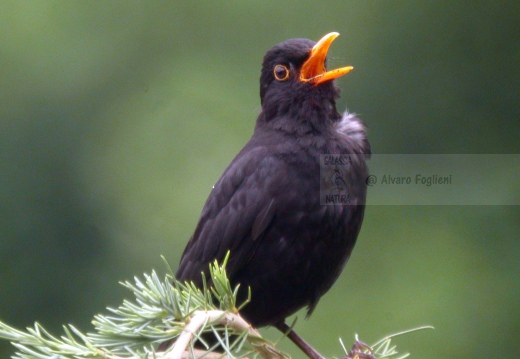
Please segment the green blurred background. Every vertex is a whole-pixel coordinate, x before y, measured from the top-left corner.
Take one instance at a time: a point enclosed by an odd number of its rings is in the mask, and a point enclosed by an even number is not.
[[[316,40],[332,30],[342,34],[331,47],[329,66],[354,65],[355,71],[338,80],[343,95],[337,105],[360,114],[369,127],[374,153],[520,153],[520,1],[326,1],[314,2],[4,1],[0,3],[0,320],[22,328],[37,320],[57,333],[64,322],[89,331],[91,317],[108,306],[117,306],[129,294],[116,283],[155,268],[164,273],[159,254],[164,254],[175,269],[207,196],[222,171],[251,135],[259,108],[258,87],[261,59],[269,47],[290,37],[306,37]],[[327,356],[342,356],[338,336],[352,344],[354,332],[370,344],[386,334],[429,323],[437,329],[411,334],[395,340],[402,350],[411,351],[414,358],[516,358],[519,352],[520,312],[520,208],[516,206],[369,206],[359,242],[347,267],[335,286],[322,300],[309,321],[300,312],[297,330]],[[297,359],[303,357],[287,340],[280,345]],[[0,358],[15,352],[8,342],[1,341]],[[270,329],[262,331],[272,339],[279,335]]]

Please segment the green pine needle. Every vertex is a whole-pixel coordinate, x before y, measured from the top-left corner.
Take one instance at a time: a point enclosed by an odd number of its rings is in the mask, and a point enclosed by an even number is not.
[[[109,359],[166,358],[170,359],[179,358],[187,351],[194,357],[215,358],[225,356],[232,358],[250,357],[277,358],[289,358],[277,350],[274,345],[266,340],[239,315],[237,304],[238,287],[232,288],[225,271],[225,267],[229,257],[229,252],[221,265],[215,261],[210,267],[210,282],[203,276],[203,290],[199,289],[191,282],[182,283],[176,280],[170,267],[163,257],[168,272],[162,281],[155,271],[143,275],[143,279],[135,277],[133,283],[127,281],[120,284],[133,293],[134,300],[126,300],[117,308],[107,308],[108,314],[97,314],[92,321],[96,332],[84,334],[72,325],[63,326],[64,334],[59,337],[53,336],[38,323],[22,332],[0,321],[0,338],[10,341],[17,350],[12,359],[89,359],[98,358]],[[391,346],[390,339],[396,335],[384,338],[371,347],[360,345],[359,350],[373,353],[377,359],[402,359],[408,355],[397,357],[395,346]],[[203,340],[203,334],[215,337],[216,344],[211,347]],[[171,342],[166,352],[156,352],[160,343]],[[196,341],[206,346],[207,350],[199,350],[200,346],[195,346]],[[248,304],[251,292],[245,303],[240,303],[240,308]],[[356,336],[356,344],[360,343]]]

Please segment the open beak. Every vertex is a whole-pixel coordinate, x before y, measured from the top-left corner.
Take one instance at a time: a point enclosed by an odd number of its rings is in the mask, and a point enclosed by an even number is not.
[[[328,72],[325,66],[325,62],[329,48],[335,38],[339,36],[339,33],[335,32],[331,32],[318,41],[312,49],[309,59],[306,60],[302,66],[300,73],[300,81],[305,82],[310,82],[316,85],[335,79],[350,72],[353,68],[352,66],[344,67],[329,71]]]

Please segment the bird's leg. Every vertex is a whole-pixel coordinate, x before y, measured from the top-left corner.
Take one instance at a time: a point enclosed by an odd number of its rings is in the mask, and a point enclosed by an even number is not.
[[[290,327],[286,323],[282,321],[283,322],[275,323],[275,327],[282,332],[287,335],[288,338],[295,344],[311,359],[326,359],[312,347]]]

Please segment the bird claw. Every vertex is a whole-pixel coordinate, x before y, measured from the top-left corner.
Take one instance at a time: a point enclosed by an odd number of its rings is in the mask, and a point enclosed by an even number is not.
[[[352,348],[343,359],[376,359],[376,358],[371,347],[367,344],[358,340],[356,340],[356,341],[352,347]]]

